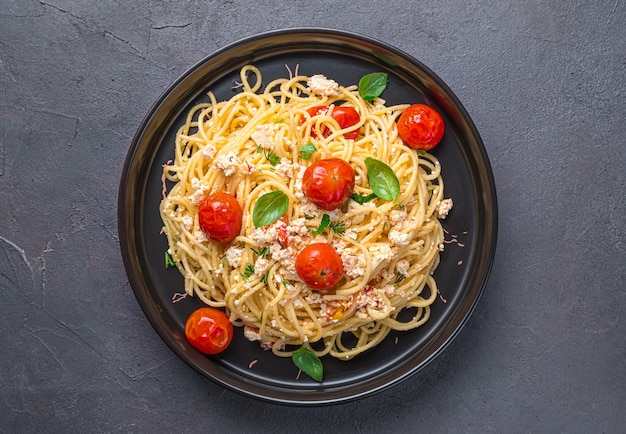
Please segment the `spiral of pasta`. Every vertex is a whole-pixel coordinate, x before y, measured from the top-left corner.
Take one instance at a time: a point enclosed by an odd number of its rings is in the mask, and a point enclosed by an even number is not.
[[[228,100],[219,102],[209,91],[209,101],[193,107],[177,133],[174,160],[164,165],[164,177],[174,184],[159,205],[170,254],[184,278],[185,293],[198,297],[207,305],[225,309],[234,325],[244,326],[244,335],[280,356],[290,356],[294,350],[305,345],[319,356],[328,355],[347,360],[381,342],[391,330],[411,330],[427,322],[438,291],[432,275],[439,262],[444,236],[440,218],[445,217],[446,202],[440,164],[433,155],[408,148],[398,136],[396,120],[407,105],[386,106],[384,99],[362,100],[355,86],[343,87],[322,76],[309,77],[297,75],[272,81],[261,90],[262,74],[251,64],[241,69],[241,90]],[[362,204],[350,199],[340,209],[330,212],[319,209],[302,194],[302,175],[307,166],[320,159],[338,157],[350,163],[356,174],[355,194],[371,195],[365,159],[370,156],[390,166],[400,182],[400,193],[394,202],[377,197]],[[241,233],[229,244],[212,243],[198,227],[198,205],[205,196],[217,191],[233,193],[244,212]],[[330,243],[341,256],[345,275],[332,290],[321,292],[311,290],[296,274],[294,263],[298,252],[312,241]],[[255,227],[252,220],[253,206],[261,195],[279,189],[290,198],[286,217],[264,227]],[[343,104],[352,105],[360,115],[359,123],[343,130],[328,113],[313,117],[306,111],[315,106],[334,107]],[[324,214],[328,214],[333,230],[317,231]],[[281,230],[289,238],[286,246],[276,240]],[[358,129],[357,139],[345,139],[344,133]],[[331,87],[316,89],[316,78]],[[305,144],[315,152],[301,152]]]

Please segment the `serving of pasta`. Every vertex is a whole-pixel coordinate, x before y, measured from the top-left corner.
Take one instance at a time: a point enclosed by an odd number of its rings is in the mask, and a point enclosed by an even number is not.
[[[344,87],[320,74],[311,76],[289,74],[264,85],[261,72],[250,64],[240,69],[240,83],[231,98],[220,102],[209,91],[208,100],[193,107],[177,133],[173,160],[164,165],[164,179],[173,183],[159,206],[169,255],[184,278],[185,293],[198,298],[208,306],[224,310],[233,325],[243,327],[243,335],[279,356],[290,357],[298,348],[307,348],[319,357],[329,355],[345,361],[379,344],[393,330],[403,331],[418,328],[429,319],[431,307],[437,298],[437,285],[432,275],[438,265],[445,238],[441,223],[453,205],[451,199],[445,199],[440,161],[430,153],[409,148],[398,134],[398,120],[409,104],[388,106],[381,96],[364,96],[357,85]],[[336,207],[325,206],[330,199],[315,200],[306,190],[306,170],[315,164],[338,160],[345,162],[354,171]],[[308,281],[296,263],[299,255],[312,245],[332,249],[340,259],[338,272],[324,266],[316,274],[333,279],[329,287],[319,287]],[[213,221],[218,230],[234,233],[221,239],[209,231],[201,211],[208,197],[218,193],[231,195],[240,211],[240,223],[231,219],[227,213]],[[318,265],[332,257],[320,249]],[[357,116],[346,114],[346,106]]]

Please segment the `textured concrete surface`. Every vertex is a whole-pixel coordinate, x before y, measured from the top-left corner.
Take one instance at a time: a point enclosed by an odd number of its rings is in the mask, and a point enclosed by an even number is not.
[[[626,425],[626,186],[626,76],[626,4],[619,0],[583,2],[545,1],[356,1],[347,6],[337,1],[263,1],[252,7],[250,1],[175,1],[0,0],[0,401],[0,432],[279,432],[283,431],[318,432],[623,432]],[[348,30],[389,42],[423,61],[447,82],[466,107],[480,131],[491,160],[499,194],[499,244],[492,275],[478,309],[460,335],[434,363],[404,383],[368,399],[328,408],[287,408],[254,401],[222,389],[192,371],[166,347],[148,323],[135,300],[123,268],[117,237],[116,200],[120,171],[132,136],[152,102],[178,75],[206,55],[228,43],[262,31],[295,26],[318,26]]]

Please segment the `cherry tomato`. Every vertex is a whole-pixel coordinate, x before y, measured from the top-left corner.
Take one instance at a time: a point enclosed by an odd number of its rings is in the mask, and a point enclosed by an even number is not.
[[[400,137],[409,147],[420,150],[429,150],[436,146],[443,138],[445,127],[443,119],[437,111],[429,106],[422,104],[415,104],[408,107],[401,115],[398,120],[398,133]]]
[[[360,120],[360,116],[354,107],[350,106],[337,106],[332,109],[331,116],[338,124],[340,128],[344,129],[357,124]],[[317,106],[307,109],[307,111],[312,118],[317,115],[326,113],[330,108],[327,106]],[[347,139],[356,139],[360,130],[357,129],[353,131],[345,133],[344,136]],[[327,137],[333,132],[325,126],[321,134],[325,137]],[[313,128],[310,133],[312,138],[316,138],[316,133]],[[305,121],[302,119],[301,123]]]
[[[200,204],[198,212],[199,216],[199,226],[209,239],[218,243],[229,243],[240,233],[242,222],[242,211],[236,198],[231,194],[223,192],[217,192],[206,197]]]
[[[193,312],[187,319],[185,327],[185,335],[190,344],[199,351],[205,354],[217,354],[225,350],[231,342],[233,337],[233,326],[226,314],[220,310],[209,307],[202,307]]]
[[[353,168],[344,160],[337,158],[330,158],[317,161],[306,169],[303,176],[302,185],[303,192],[308,199],[316,205],[324,210],[331,211],[336,209],[342,204],[352,195],[355,184],[355,176]]]
[[[322,291],[329,289],[339,281],[343,274],[343,264],[340,256],[331,245],[324,243],[313,243],[304,248],[298,255],[295,262],[296,271],[305,284],[315,290]]]

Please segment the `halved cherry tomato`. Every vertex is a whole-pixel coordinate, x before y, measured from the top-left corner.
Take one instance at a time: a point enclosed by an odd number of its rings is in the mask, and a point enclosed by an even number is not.
[[[313,243],[303,249],[296,258],[295,265],[296,271],[305,284],[315,290],[322,291],[329,289],[339,281],[343,275],[343,264],[340,256],[331,245],[324,243]]]
[[[200,204],[198,212],[199,222],[199,226],[209,239],[218,243],[229,243],[238,235],[241,229],[243,213],[239,204],[235,197],[231,194],[223,192],[217,192],[206,197]]]
[[[338,124],[340,128],[344,129],[357,124],[360,120],[360,116],[354,107],[345,105],[347,106],[334,106],[330,115]],[[329,110],[329,106],[316,106],[308,109],[307,111],[311,117],[321,114],[325,114]],[[344,136],[347,139],[355,139],[358,137],[359,129],[345,133]],[[333,132],[325,126],[322,132],[323,137],[327,137]],[[314,129],[312,129],[310,135],[314,138],[316,137],[316,133]],[[300,123],[304,122],[303,118]]]
[[[225,350],[231,342],[233,337],[233,326],[226,314],[220,310],[209,307],[203,307],[196,310],[188,317],[185,327],[185,335],[190,344],[199,351],[205,354],[217,354]]]
[[[399,118],[397,123],[399,136],[409,147],[420,150],[429,150],[436,146],[443,138],[445,127],[443,119],[439,113],[431,107],[423,104],[414,104],[405,109]]]
[[[332,211],[336,209],[342,204],[352,195],[355,184],[355,176],[353,168],[344,160],[337,158],[330,158],[317,161],[306,169],[303,176],[302,185],[303,192],[308,199],[316,205],[321,208],[328,211]]]

